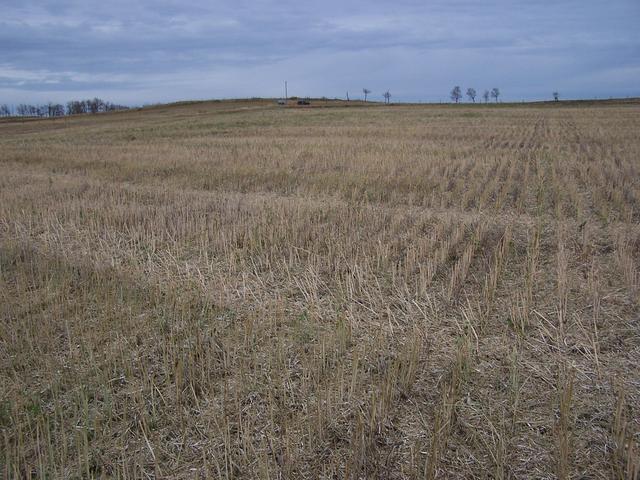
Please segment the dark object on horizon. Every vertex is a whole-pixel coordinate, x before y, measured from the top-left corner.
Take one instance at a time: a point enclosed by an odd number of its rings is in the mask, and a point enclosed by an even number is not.
[[[494,87],[491,92],[491,96],[494,98],[495,98],[496,103],[498,102],[498,98],[500,95],[500,90],[496,87]]]
[[[490,99],[490,94],[489,90],[485,90],[482,96],[484,97],[485,103],[488,103],[489,97]]]
[[[462,92],[460,86],[455,86],[452,90],[450,94],[451,100],[455,102],[456,103],[460,102],[459,101],[462,97]]]
[[[385,104],[389,104],[390,103],[390,99],[392,95],[390,93],[388,89],[383,95],[383,96],[385,100]]]
[[[367,97],[371,92],[372,91],[366,88],[363,88],[364,98],[365,103],[367,101]]]
[[[554,90],[553,95],[554,101],[559,101],[559,92],[555,91]]]
[[[309,99],[300,99],[297,101],[297,105],[310,105],[310,103]]]

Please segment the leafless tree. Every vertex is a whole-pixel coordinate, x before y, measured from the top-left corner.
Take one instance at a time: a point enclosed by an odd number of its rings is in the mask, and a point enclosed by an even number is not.
[[[10,114],[10,110],[8,106],[9,105],[3,104],[1,105],[0,106],[0,116],[9,116]]]
[[[455,86],[452,90],[450,94],[451,99],[457,104],[462,97],[462,92],[460,86]]]
[[[559,92],[555,91],[554,90],[553,95],[554,101],[559,101]]]
[[[72,100],[72,101],[67,102],[67,115],[73,115],[86,113],[85,104],[85,102],[83,101]]]
[[[50,108],[50,115],[48,116],[57,117],[64,116],[65,112],[64,106],[61,104],[52,104]]]
[[[96,113],[105,111],[105,102],[99,98],[95,98],[91,100],[87,100],[88,105],[88,109],[90,113]]]
[[[472,100],[473,103],[475,103],[476,94],[476,90],[474,88],[470,87],[469,89],[468,87],[466,94],[469,99]]]
[[[105,102],[105,111],[127,110],[130,108],[127,106],[115,104],[109,102]]]
[[[30,106],[25,104],[19,104],[16,108],[16,112],[18,116],[26,116],[30,115]]]
[[[496,87],[494,87],[491,92],[491,97],[495,98],[497,104],[498,101],[498,97],[500,96],[500,90]]]
[[[389,91],[387,90],[383,95],[386,104],[389,104],[390,102],[391,95]]]
[[[367,97],[371,92],[372,91],[366,88],[363,88],[364,98],[365,103],[367,101]]]
[[[490,99],[490,94],[489,90],[485,90],[482,96],[483,96],[485,103],[488,103],[489,97]]]

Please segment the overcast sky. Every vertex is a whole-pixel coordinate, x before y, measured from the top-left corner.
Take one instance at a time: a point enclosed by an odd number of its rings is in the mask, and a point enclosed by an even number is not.
[[[148,0],[58,0],[52,1],[0,0],[0,103],[60,101],[97,96],[110,101],[136,105],[177,100],[282,95],[284,79],[289,81],[289,94],[301,96],[360,97],[363,86],[373,90],[372,98],[382,100],[381,94],[388,88],[396,101],[445,101],[452,86],[473,87],[480,92],[495,86],[501,89],[504,100],[549,99],[552,91],[558,90],[562,98],[640,96],[640,0],[592,0],[568,1],[524,0],[450,1],[408,0],[392,1],[330,0],[311,2],[302,0],[212,1]]]

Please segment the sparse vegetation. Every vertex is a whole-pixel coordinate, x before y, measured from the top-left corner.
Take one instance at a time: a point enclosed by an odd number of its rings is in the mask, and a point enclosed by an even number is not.
[[[0,120],[0,478],[353,478],[595,478],[638,479],[640,464],[640,162],[640,113],[637,103],[521,106],[377,106],[372,102],[329,108],[332,102],[314,102],[307,108],[279,108],[273,101],[188,103],[106,115],[40,120]]]

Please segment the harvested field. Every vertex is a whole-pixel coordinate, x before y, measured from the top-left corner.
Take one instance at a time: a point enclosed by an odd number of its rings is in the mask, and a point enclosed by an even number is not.
[[[0,122],[0,477],[9,478],[433,479],[438,478],[551,478],[638,479],[640,457],[640,102],[630,101],[562,105],[384,106],[280,108],[266,102],[206,102],[62,119]]]

